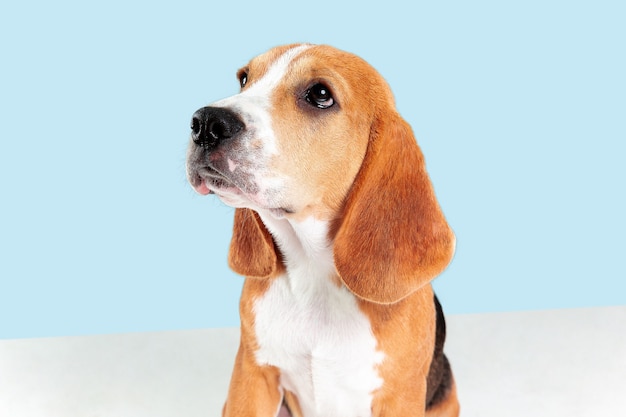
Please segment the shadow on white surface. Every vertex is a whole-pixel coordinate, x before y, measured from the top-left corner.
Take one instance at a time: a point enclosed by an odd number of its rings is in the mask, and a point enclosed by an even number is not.
[[[187,331],[0,341],[0,416],[21,417],[129,417],[219,416],[226,393],[231,370],[238,343],[238,328]],[[580,416],[626,415],[626,306],[585,309],[449,316],[446,351],[452,363],[464,417],[517,416],[575,417]]]

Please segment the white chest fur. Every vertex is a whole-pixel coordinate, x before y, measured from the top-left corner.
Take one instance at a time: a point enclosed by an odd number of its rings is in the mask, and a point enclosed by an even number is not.
[[[259,349],[255,357],[259,364],[276,366],[281,370],[281,386],[297,395],[304,417],[366,417],[371,415],[372,392],[381,386],[382,382],[376,371],[376,365],[382,361],[384,355],[376,350],[376,340],[372,333],[369,321],[359,308],[353,294],[331,281],[334,268],[332,261],[332,250],[311,236],[325,236],[325,225],[312,221],[294,234],[279,230],[279,245],[292,244],[285,255],[289,271],[274,280],[269,289],[255,304],[255,328]],[[296,239],[300,244],[288,242],[284,239]]]

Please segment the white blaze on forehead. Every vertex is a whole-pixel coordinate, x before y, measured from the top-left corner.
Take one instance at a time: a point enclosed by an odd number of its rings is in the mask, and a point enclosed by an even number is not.
[[[275,60],[265,74],[245,91],[238,94],[214,103],[213,106],[220,107],[227,107],[236,106],[243,102],[252,106],[269,110],[271,92],[281,81],[294,58],[302,52],[313,46],[305,44],[293,47],[285,52]]]
[[[238,114],[245,126],[246,131],[242,138],[242,144],[245,148],[254,142],[261,143],[261,147],[249,148],[245,155],[245,159],[249,168],[244,168],[252,174],[254,182],[258,188],[257,200],[268,203],[269,194],[274,194],[283,187],[283,179],[274,176],[265,170],[271,157],[278,154],[277,138],[272,127],[272,116],[271,99],[273,90],[278,86],[287,72],[292,61],[302,52],[313,45],[299,45],[288,50],[278,57],[269,67],[266,73],[252,84],[243,92],[216,102],[210,106],[216,107],[227,108]],[[229,168],[232,172],[245,161],[229,161]]]
[[[288,50],[272,63],[266,74],[246,91],[241,94],[268,96],[271,91],[277,86],[287,71],[288,67],[295,57],[305,50],[313,46],[311,45],[299,45]]]
[[[262,140],[262,145],[265,156],[277,154],[276,138],[272,128],[272,112],[270,99],[273,91],[283,78],[294,58],[312,45],[305,44],[293,47],[285,52],[272,63],[266,73],[246,90],[238,94],[216,102],[211,106],[229,108],[239,114],[250,133],[257,139]]]

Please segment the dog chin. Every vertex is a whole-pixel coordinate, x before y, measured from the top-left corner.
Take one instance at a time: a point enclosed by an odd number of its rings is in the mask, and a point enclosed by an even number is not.
[[[235,208],[248,208],[260,212],[264,212],[279,220],[294,212],[286,208],[282,207],[274,207],[266,202],[261,193],[249,194],[236,187],[222,183],[216,184],[209,180],[202,179],[192,185],[195,191],[202,195],[214,194],[226,205]]]
[[[224,204],[236,208],[246,208],[251,209],[260,213],[268,213],[272,218],[281,219],[292,212],[284,207],[273,207],[265,203],[261,197],[257,195],[248,195],[237,189],[229,189],[227,190],[215,190],[213,191]]]
[[[255,196],[247,194],[238,188],[234,187],[223,187],[215,188],[211,187],[211,192],[215,194],[224,204],[236,208],[250,208],[258,211],[262,207],[257,200],[258,200]]]

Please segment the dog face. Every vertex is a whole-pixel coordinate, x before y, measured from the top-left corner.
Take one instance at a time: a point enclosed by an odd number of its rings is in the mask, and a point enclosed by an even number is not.
[[[241,87],[240,93],[212,104],[197,111],[192,118],[192,133],[187,155],[187,171],[190,184],[201,194],[215,193],[225,203],[234,207],[244,207],[267,212],[276,217],[330,219],[336,216],[360,168],[367,150],[373,122],[377,114],[384,114],[393,108],[393,98],[387,84],[377,72],[360,58],[327,46],[317,46],[302,44],[275,48],[253,59],[237,73]]]

